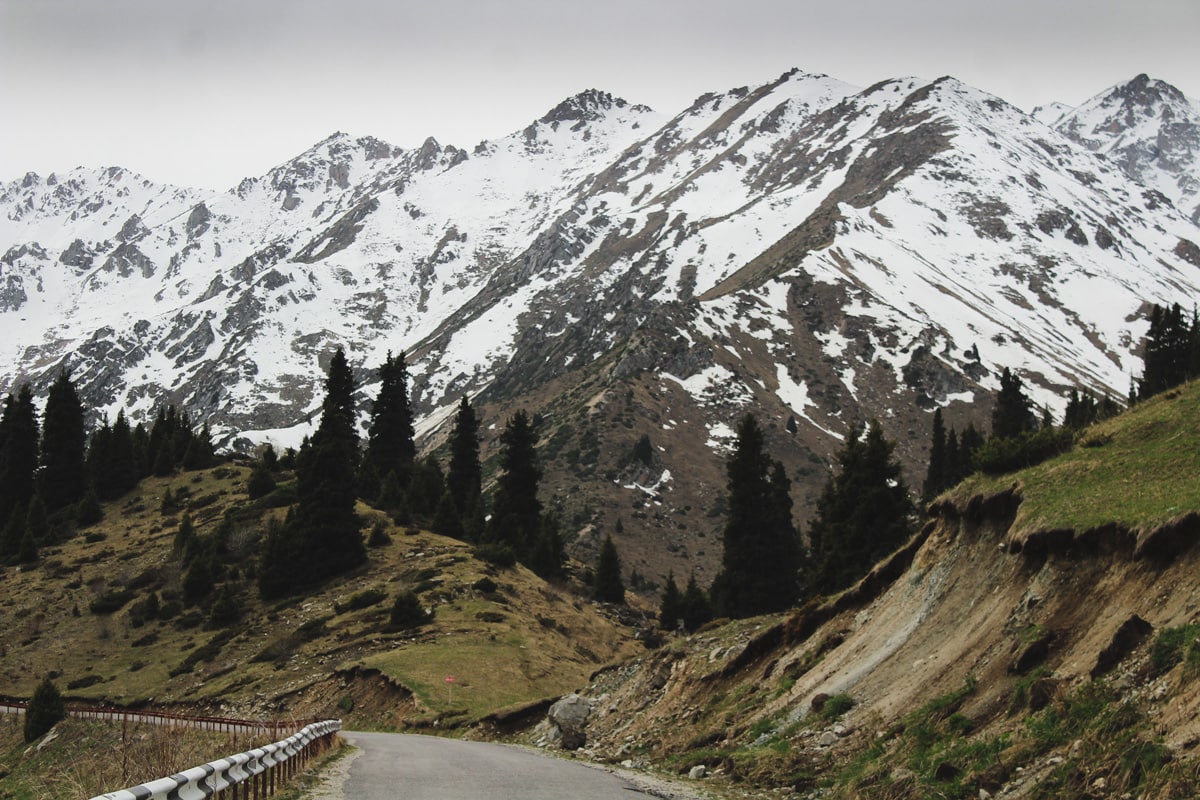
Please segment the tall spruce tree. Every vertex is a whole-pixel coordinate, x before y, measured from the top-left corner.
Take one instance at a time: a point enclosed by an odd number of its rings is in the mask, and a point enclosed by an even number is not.
[[[368,441],[365,460],[379,480],[394,471],[403,486],[407,488],[415,459],[414,426],[408,391],[408,375],[404,352],[394,358],[390,351],[379,369],[380,385],[372,410],[368,431]]]
[[[477,535],[479,531],[474,519],[481,518],[482,471],[479,456],[479,424],[474,410],[465,396],[461,400],[450,437],[450,456],[446,482],[446,487],[463,522],[464,530]]]
[[[922,498],[927,503],[947,488],[951,477],[949,459],[947,448],[947,436],[941,408],[937,408],[933,418],[929,462],[922,492]]]
[[[74,503],[83,497],[86,487],[85,449],[86,441],[83,406],[68,373],[63,371],[49,390],[44,414],[38,489],[49,513],[53,513]]]
[[[493,501],[493,512],[486,531],[486,542],[509,546],[521,561],[526,561],[539,534],[543,507],[537,496],[541,474],[535,448],[537,437],[527,413],[519,410],[509,419],[501,436],[500,472]]]
[[[690,576],[681,600],[682,616],[686,630],[692,633],[714,618],[714,613],[709,596],[700,587],[693,572]]]
[[[593,587],[593,597],[600,602],[616,604],[624,604],[625,598],[625,588],[621,573],[621,564],[618,551],[615,544],[610,536],[606,536],[601,547],[595,569]]]
[[[1006,367],[1002,372],[1000,379],[1000,388],[992,414],[992,437],[998,439],[1011,438],[1036,429],[1037,421],[1031,401],[1024,393],[1023,382]]]
[[[872,421],[864,437],[861,428],[852,428],[843,448],[837,455],[840,470],[830,475],[817,502],[816,515],[809,527],[811,558],[807,592],[814,594],[834,592],[846,587],[867,573],[875,563],[907,541],[912,531],[913,504],[903,480],[899,463],[893,457],[894,444],[886,440],[878,421]]]
[[[355,428],[353,397],[353,379],[343,350],[339,347],[330,363],[321,420],[317,430],[297,455],[297,504],[285,525],[268,532],[264,545],[259,572],[259,589],[265,597],[279,596],[314,584],[361,564],[367,556],[355,508],[356,494],[355,479],[358,439]]]
[[[664,630],[675,631],[684,620],[683,611],[682,596],[671,571],[668,576],[661,600],[659,616],[659,627]]]
[[[724,550],[721,570],[712,586],[713,605],[721,615],[737,618],[778,611],[790,606],[798,600],[801,545],[791,517],[790,483],[781,463],[772,461],[764,450],[764,435],[755,418],[748,413],[739,424],[735,451],[727,465],[729,512],[723,535]]]
[[[3,411],[0,415],[0,526],[5,525],[15,510],[26,507],[35,492],[35,476],[37,467],[39,438],[36,412],[31,391],[28,385],[22,385],[15,397],[10,394],[4,401]]]

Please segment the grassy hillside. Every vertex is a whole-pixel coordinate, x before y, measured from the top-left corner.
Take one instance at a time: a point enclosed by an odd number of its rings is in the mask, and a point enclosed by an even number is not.
[[[1016,484],[1022,499],[1012,531],[1014,537],[1035,530],[1068,529],[1081,532],[1115,523],[1136,531],[1148,531],[1200,509],[1200,383],[1194,382],[1137,405],[1118,416],[1091,426],[1079,436],[1076,447],[1067,454],[1013,475],[990,477],[977,474],[950,492],[951,499],[963,505],[973,495],[990,494]]]
[[[365,531],[380,523],[391,543],[369,549],[369,564],[305,596],[265,605],[258,597],[252,574],[257,543],[268,520],[285,512],[271,501],[250,503],[245,492],[248,466],[229,464],[212,469],[147,480],[122,500],[106,506],[104,520],[61,545],[45,548],[38,564],[0,573],[0,627],[7,632],[0,648],[0,693],[28,697],[41,677],[51,674],[69,699],[160,706],[173,704],[246,716],[337,715],[384,727],[424,721],[465,721],[509,705],[561,694],[582,682],[598,666],[637,651],[632,630],[562,586],[550,586],[523,568],[499,569],[474,559],[469,545],[420,530],[398,528],[380,513],[360,505]],[[209,535],[225,519],[229,532],[226,577],[242,610],[236,623],[215,627],[208,619],[213,596],[195,605],[180,603],[181,567],[172,545],[184,511],[191,513],[200,536]],[[415,590],[434,620],[416,629],[388,630],[391,601],[403,589]],[[138,610],[154,592],[164,613],[140,623]],[[175,508],[162,506],[167,491],[183,498]],[[444,678],[456,676],[451,695]]]

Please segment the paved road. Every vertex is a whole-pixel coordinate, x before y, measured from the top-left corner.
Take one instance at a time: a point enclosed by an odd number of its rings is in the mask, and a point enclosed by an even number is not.
[[[573,800],[635,800],[646,795],[643,789],[614,773],[512,746],[403,734],[343,732],[341,737],[361,750],[352,762],[338,794],[357,800],[403,800],[410,797],[425,800],[560,800]]]

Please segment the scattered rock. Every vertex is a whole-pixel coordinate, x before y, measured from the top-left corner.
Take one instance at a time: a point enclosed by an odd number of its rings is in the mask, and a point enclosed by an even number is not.
[[[561,739],[558,743],[562,749],[574,750],[586,744],[586,723],[592,711],[592,706],[589,700],[577,694],[571,694],[554,703],[548,711],[548,719],[561,735]]]
[[[707,774],[707,769],[704,764],[693,766],[689,771],[688,776],[690,779],[697,780],[705,778]]]
[[[821,733],[817,741],[818,746],[824,748],[831,747],[839,741],[838,735],[832,731],[827,730]]]

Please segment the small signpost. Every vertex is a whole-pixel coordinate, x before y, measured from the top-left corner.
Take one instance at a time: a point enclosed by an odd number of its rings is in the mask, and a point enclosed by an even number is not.
[[[448,702],[452,704],[452,693],[453,685],[456,681],[456,677],[452,675],[448,675],[443,679],[446,684],[448,693]]]

